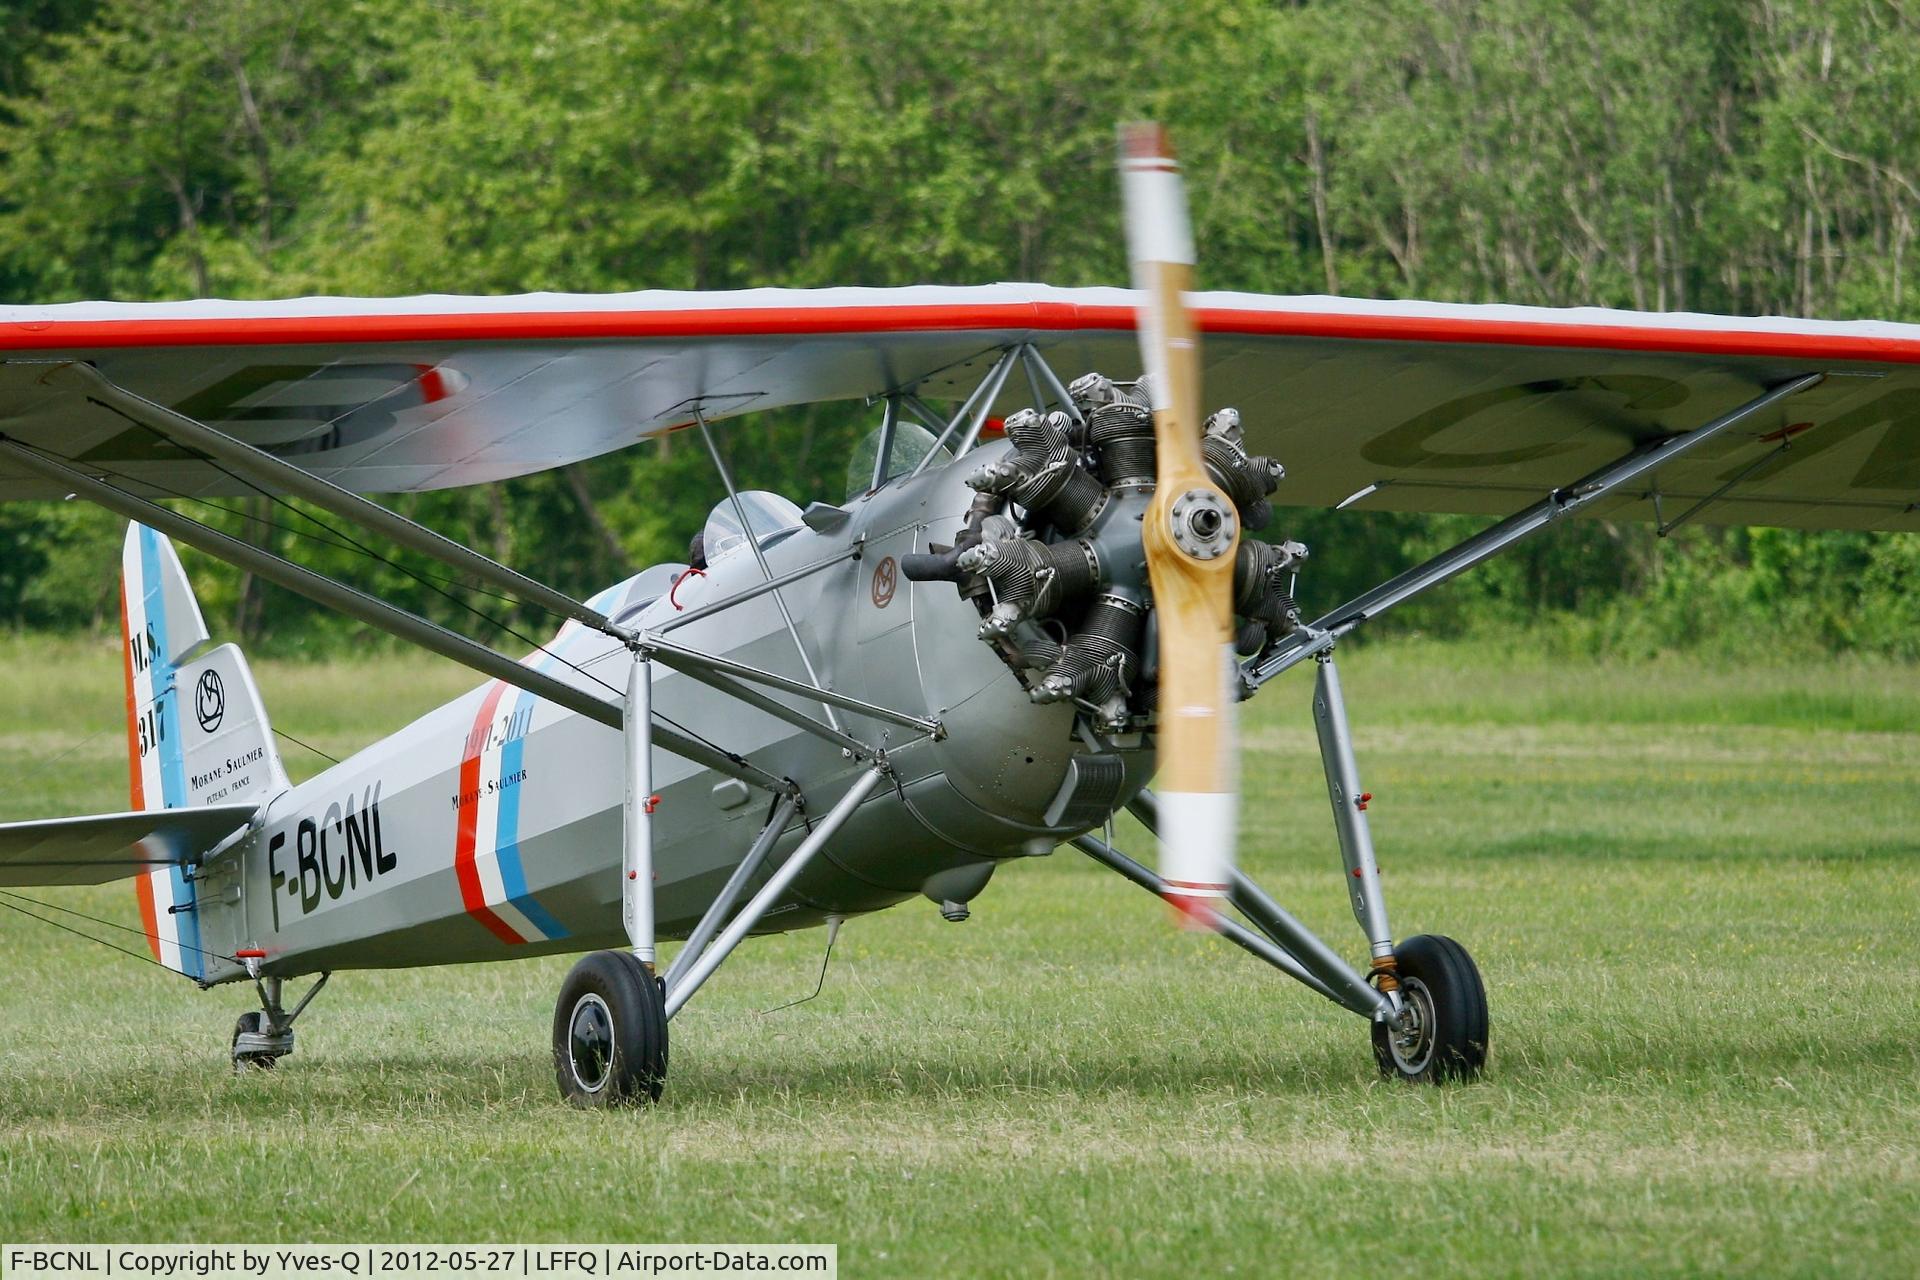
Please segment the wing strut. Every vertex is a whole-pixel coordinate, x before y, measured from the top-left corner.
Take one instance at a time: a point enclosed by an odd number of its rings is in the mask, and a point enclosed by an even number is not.
[[[1248,689],[1255,689],[1298,663],[1330,650],[1335,642],[1365,621],[1454,577],[1590,503],[1679,458],[1767,408],[1823,382],[1828,374],[1817,372],[1802,375],[1776,385],[1754,399],[1700,427],[1638,449],[1570,484],[1421,564],[1402,573],[1284,637],[1241,673]]]
[[[264,488],[279,488],[465,573],[470,574],[538,607],[624,641],[632,635],[589,606],[505,566],[398,513],[220,431],[120,387],[91,365],[75,362],[61,370],[82,382],[89,397],[189,450],[212,456]]]
[[[623,728],[622,707],[518,662],[449,629],[220,532],[85,473],[0,434],[0,449],[28,468],[125,517],[155,529],[339,612],[616,730]],[[782,795],[793,786],[745,761],[664,725],[654,726],[654,740],[661,748],[722,774]]]

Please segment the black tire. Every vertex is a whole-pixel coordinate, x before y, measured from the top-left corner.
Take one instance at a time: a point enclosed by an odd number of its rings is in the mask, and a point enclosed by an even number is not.
[[[231,1055],[237,1072],[250,1069],[265,1070],[274,1068],[280,1055],[275,1053],[252,1053],[242,1054],[237,1051],[241,1034],[257,1034],[261,1032],[265,1018],[263,1011],[251,1011],[241,1014],[236,1022],[230,1046]]]
[[[662,985],[629,951],[603,951],[590,954],[576,964],[561,987],[553,1024],[553,1050],[557,1081],[562,1097],[578,1108],[596,1108],[657,1102],[665,1081],[668,1062],[668,1033]]]
[[[1415,1024],[1403,1032],[1382,1023],[1373,1023],[1373,1048],[1382,1074],[1425,1083],[1474,1080],[1483,1069],[1487,1058],[1489,1021],[1485,991],[1478,969],[1465,948],[1449,937],[1420,934],[1401,943],[1395,952],[1403,999],[1415,1010]]]

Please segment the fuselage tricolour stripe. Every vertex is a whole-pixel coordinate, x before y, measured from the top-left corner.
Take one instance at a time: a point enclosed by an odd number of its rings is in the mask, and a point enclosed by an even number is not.
[[[507,686],[496,681],[487,688],[465,746],[458,778],[458,805],[454,865],[464,907],[469,914],[502,941],[511,944],[525,942],[525,937],[510,927],[495,910],[498,898],[490,898],[479,873],[477,852],[480,833],[482,774],[493,733],[493,718]]]
[[[469,734],[460,772],[459,821],[456,843],[456,870],[466,911],[497,937],[510,944],[568,938],[569,931],[530,890],[521,857],[521,797],[527,772],[525,745],[538,699],[526,690],[514,690],[510,700],[506,684],[497,681],[486,689]],[[551,642],[522,661],[545,674],[562,664],[560,650],[581,630],[579,622],[569,620]],[[623,589],[618,585],[595,595],[589,607],[607,611]]]
[[[525,774],[525,740],[533,714],[533,696],[496,681],[487,687],[470,730],[460,770],[455,860],[456,874],[466,912],[502,941],[511,945],[565,938],[569,933],[529,891],[519,849],[520,793]]]

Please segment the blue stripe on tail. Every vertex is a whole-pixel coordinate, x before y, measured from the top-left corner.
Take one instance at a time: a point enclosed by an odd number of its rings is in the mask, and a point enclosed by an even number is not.
[[[173,655],[168,636],[168,620],[159,569],[158,535],[150,528],[140,526],[140,556],[144,610],[158,648],[152,668],[164,808],[184,807],[188,792],[186,780]],[[171,914],[178,934],[183,972],[194,979],[204,978],[205,966],[200,941],[195,890],[181,867],[170,868],[172,906],[183,908]]]

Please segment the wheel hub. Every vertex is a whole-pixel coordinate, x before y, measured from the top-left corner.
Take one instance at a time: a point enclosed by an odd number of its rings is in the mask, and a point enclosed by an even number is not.
[[[1388,1045],[1396,1066],[1408,1075],[1417,1074],[1426,1067],[1434,1051],[1434,1007],[1431,992],[1420,979],[1402,975],[1400,979],[1401,1013],[1388,1033]]]
[[[569,1025],[569,1064],[575,1081],[584,1092],[595,1093],[604,1088],[611,1073],[614,1041],[612,1017],[607,1005],[598,994],[586,993],[577,1000],[571,1013]]]

